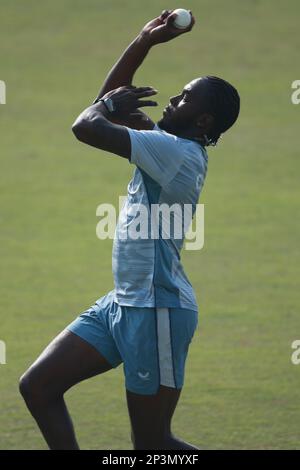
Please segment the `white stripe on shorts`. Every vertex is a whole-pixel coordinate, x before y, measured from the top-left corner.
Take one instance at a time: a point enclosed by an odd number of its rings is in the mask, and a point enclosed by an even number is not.
[[[171,338],[170,326],[169,309],[167,308],[156,308],[157,316],[157,323],[158,345],[159,364],[160,372],[160,384],[163,385],[175,388],[173,364]]]

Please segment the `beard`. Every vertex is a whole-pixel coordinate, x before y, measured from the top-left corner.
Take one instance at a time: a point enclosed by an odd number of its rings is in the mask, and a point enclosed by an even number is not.
[[[189,131],[191,127],[191,124],[186,122],[183,124],[175,123],[168,120],[163,117],[157,122],[157,124],[160,129],[175,135]]]
[[[166,130],[165,127],[165,123],[163,118],[161,118],[157,123],[157,124],[162,130]]]

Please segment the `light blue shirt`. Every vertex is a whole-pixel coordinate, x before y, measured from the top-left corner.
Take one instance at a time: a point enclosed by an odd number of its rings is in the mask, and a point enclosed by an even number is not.
[[[189,204],[192,209],[190,220],[195,211],[207,169],[207,152],[199,143],[167,133],[155,125],[154,130],[135,130],[127,128],[131,142],[131,154],[130,163],[136,165],[133,177],[127,187],[127,197],[120,213],[114,239],[112,259],[114,282],[114,301],[121,305],[147,307],[177,307],[198,310],[194,291],[181,265],[180,253],[184,240],[184,228],[182,236],[178,238],[171,226],[169,238],[163,238],[162,217],[156,225],[150,215],[154,204],[180,205]],[[132,227],[148,233],[147,237],[135,238],[128,236]],[[147,224],[138,224],[145,207],[147,208]],[[177,216],[172,213],[173,221]]]

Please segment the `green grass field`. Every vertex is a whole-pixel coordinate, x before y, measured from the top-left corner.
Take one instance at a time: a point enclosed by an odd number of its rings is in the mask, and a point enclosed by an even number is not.
[[[299,164],[298,140],[300,107],[291,104],[291,82],[299,78],[299,23],[300,5],[297,0],[229,0],[172,2],[167,5],[162,1],[49,0],[45,2],[12,0],[0,4],[0,39],[1,51],[0,78],[7,84],[7,105],[0,105],[1,199],[0,288],[1,310],[0,337],[7,344],[7,365],[0,365],[0,449],[46,449],[45,444],[18,392],[18,378],[54,336],[84,309],[113,287],[111,268],[111,240],[101,241],[96,238],[96,207],[102,202],[117,203],[119,195],[124,195],[133,170],[127,161],[79,144],[72,135],[71,125],[78,113],[92,101],[111,67],[145,23],[166,8],[190,7],[198,20],[192,33],[153,49],[135,78],[135,84],[157,86],[159,107],[149,111],[151,117],[157,120],[168,100],[193,78],[208,74],[221,76],[236,85],[241,94],[242,106],[239,122],[209,154],[209,170],[201,201],[205,206],[205,248],[199,252],[183,251],[185,269],[196,291],[200,312],[199,326],[190,349],[183,392],[173,422],[173,431],[181,437],[205,449],[300,449],[300,367],[291,364],[291,342],[300,338]],[[81,447],[85,449],[131,449],[123,376],[123,369],[119,368],[81,384],[66,394]]]

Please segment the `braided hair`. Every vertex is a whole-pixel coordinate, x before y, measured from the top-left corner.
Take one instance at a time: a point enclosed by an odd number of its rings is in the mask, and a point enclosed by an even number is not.
[[[240,109],[240,98],[238,92],[231,84],[224,80],[214,76],[207,76],[202,78],[205,80],[207,85],[206,104],[206,111],[212,114],[214,118],[214,122],[212,130],[208,134],[204,135],[205,145],[208,146],[215,146],[222,134],[232,126],[238,117]]]

